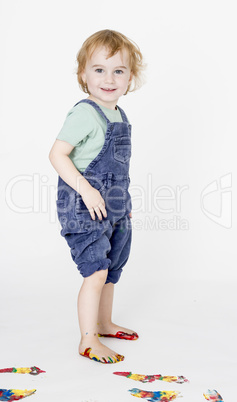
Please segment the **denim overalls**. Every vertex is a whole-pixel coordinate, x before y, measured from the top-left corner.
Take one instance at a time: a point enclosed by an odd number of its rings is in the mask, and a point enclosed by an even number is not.
[[[100,221],[95,213],[97,219],[93,220],[79,193],[74,190],[59,177],[57,208],[59,220],[62,227],[61,234],[66,240],[71,250],[71,255],[83,277],[87,277],[100,270],[108,269],[107,283],[115,283],[119,280],[123,267],[126,263],[129,256],[131,244],[131,223],[129,215],[131,211],[131,199],[128,189],[130,181],[129,176],[129,165],[131,153],[131,127],[123,110],[119,108],[123,121],[111,123],[97,104],[87,98],[77,103],[84,102],[89,103],[107,121],[107,128],[104,145],[99,153],[81,174],[87,179],[92,186],[98,190],[105,201],[105,206],[108,216]]]

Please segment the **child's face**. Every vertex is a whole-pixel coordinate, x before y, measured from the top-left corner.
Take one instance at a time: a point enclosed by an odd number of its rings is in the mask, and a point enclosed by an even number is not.
[[[126,93],[129,83],[131,82],[132,76],[129,64],[129,59],[127,50],[120,51],[111,57],[107,59],[108,52],[106,48],[102,47],[95,50],[90,58],[87,62],[84,72],[82,74],[82,79],[87,85],[90,94],[89,98],[102,105],[110,109],[114,109],[120,96]]]

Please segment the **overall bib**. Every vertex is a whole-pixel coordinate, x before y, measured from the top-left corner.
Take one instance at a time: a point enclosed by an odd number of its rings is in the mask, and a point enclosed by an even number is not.
[[[74,190],[59,177],[57,207],[58,217],[62,227],[61,234],[66,240],[71,250],[71,255],[83,277],[87,277],[100,270],[108,269],[107,283],[115,283],[119,280],[123,267],[126,263],[129,256],[131,244],[131,223],[129,215],[131,211],[131,198],[128,190],[130,181],[129,174],[129,165],[131,154],[131,127],[123,110],[119,108],[123,121],[111,123],[97,104],[88,98],[79,102],[89,103],[107,121],[107,128],[104,145],[99,153],[81,174],[87,179],[92,186],[98,190],[105,201],[105,206],[107,213],[107,217],[99,220],[96,214],[96,219],[92,220],[90,214],[79,193]]]

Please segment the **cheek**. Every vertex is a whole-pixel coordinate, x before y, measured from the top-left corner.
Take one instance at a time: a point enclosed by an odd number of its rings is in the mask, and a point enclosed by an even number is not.
[[[99,77],[94,75],[88,74],[86,78],[87,79],[87,83],[91,85],[97,85],[97,84],[99,81]]]
[[[86,75],[83,71],[83,73],[81,73],[81,78],[84,83],[88,82],[87,81],[86,79]]]
[[[131,80],[131,77],[127,77],[125,82],[124,80],[124,84],[126,87],[130,84]]]

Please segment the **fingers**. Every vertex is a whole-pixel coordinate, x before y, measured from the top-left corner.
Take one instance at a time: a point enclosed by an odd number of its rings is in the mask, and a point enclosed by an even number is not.
[[[92,208],[88,209],[88,210],[91,216],[92,220],[95,220],[95,215],[94,210],[95,209]]]
[[[99,206],[95,206],[97,207],[94,207],[94,210],[97,215],[100,221],[101,219],[102,221],[102,216],[101,211]]]
[[[102,220],[101,211],[102,213],[102,215],[105,217],[107,217],[107,212],[105,207],[105,203],[103,199],[99,204],[97,208],[98,208],[100,212],[99,212]]]
[[[83,202],[84,202],[91,216],[92,220],[95,220],[97,214],[99,220],[102,220],[102,215],[107,218],[107,213],[105,207],[105,202],[101,195],[99,191],[91,186],[87,189],[89,190],[82,194],[81,194]]]
[[[101,220],[103,219],[102,214],[105,217],[107,217],[107,213],[105,207],[105,203],[103,199],[97,206],[93,207],[90,208],[89,211],[92,219],[95,220],[95,213],[98,217],[100,221]]]

